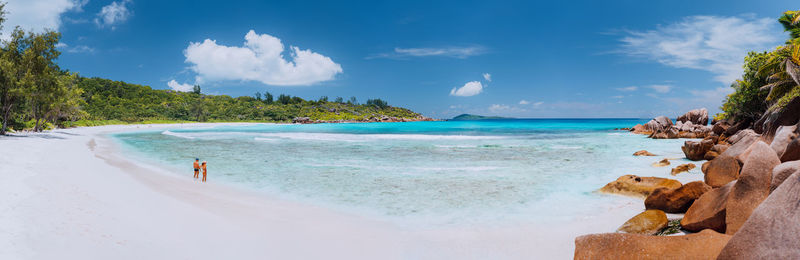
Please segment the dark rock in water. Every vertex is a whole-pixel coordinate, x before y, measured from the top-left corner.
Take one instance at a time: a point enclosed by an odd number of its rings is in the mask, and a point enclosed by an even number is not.
[[[575,248],[574,259],[578,260],[589,259],[715,259],[721,250],[730,241],[730,236],[709,230],[705,230],[699,233],[680,236],[652,236],[637,234],[613,233],[595,234],[580,236],[575,239]]]
[[[680,223],[683,228],[690,231],[697,232],[706,229],[712,229],[723,234],[726,230],[726,209],[729,196],[735,181],[723,186],[704,193],[696,200],[692,204],[687,211]]]
[[[683,115],[678,117],[677,120],[686,123],[686,122],[690,122],[697,125],[707,125],[708,123],[708,112],[706,108],[703,108],[699,109],[695,109],[690,111]]]
[[[306,124],[313,123],[313,121],[308,117],[295,117],[292,121],[293,123]]]
[[[727,206],[726,219],[726,234],[735,234],[744,223],[756,207],[769,195],[769,191],[772,178],[772,171],[774,167],[780,164],[780,161],[775,153],[766,143],[759,141],[753,147],[742,168],[741,173],[731,192]]]
[[[664,212],[660,210],[647,210],[639,214],[638,214],[627,221],[617,230],[619,232],[648,235],[653,235],[667,226],[669,220]]]
[[[800,160],[794,161],[786,162],[782,163],[774,168],[773,168],[771,184],[770,185],[770,193],[776,189],[790,176],[796,172],[800,172]]]
[[[714,145],[714,141],[711,139],[705,139],[701,141],[685,141],[683,146],[681,148],[687,159],[695,161],[703,160],[706,153],[711,150]]]
[[[701,181],[694,181],[686,184],[676,189],[672,189],[660,188],[655,190],[646,198],[645,203],[646,209],[657,209],[669,213],[683,213],[687,211],[694,201],[700,198],[705,193],[713,189]]]
[[[755,209],[739,231],[730,240],[722,250],[718,259],[800,259],[800,220],[800,173],[796,173],[789,177],[765,200]]]
[[[692,163],[686,163],[688,164],[683,164],[676,167],[671,170],[671,175],[675,176],[676,175],[683,172],[688,172],[693,169],[696,168],[696,165]]]
[[[667,166],[671,164],[669,160],[670,159],[665,158],[661,160],[652,164],[650,164],[654,167],[662,167]]]
[[[800,97],[795,97],[786,105],[782,108],[778,109],[771,109],[763,114],[763,116],[753,124],[753,130],[758,133],[766,136],[768,140],[772,138],[779,126],[796,125],[800,119]]]
[[[777,129],[770,146],[777,154],[779,158],[782,156],[790,142],[797,138],[798,134],[796,132],[797,126],[793,125],[791,126],[781,126]]]
[[[609,183],[599,190],[599,192],[606,193],[615,194],[645,198],[658,188],[677,188],[683,186],[679,181],[670,179],[655,177],[641,177],[634,175],[626,175],[620,177],[615,181]]]
[[[738,179],[741,167],[736,159],[732,157],[724,155],[721,155],[703,165],[704,179],[705,182],[712,187],[720,187],[734,180]]]

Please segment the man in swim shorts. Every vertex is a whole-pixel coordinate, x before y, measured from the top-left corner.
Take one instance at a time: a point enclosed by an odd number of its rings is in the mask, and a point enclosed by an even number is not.
[[[196,158],[196,159],[193,165],[194,171],[194,177],[196,180],[199,176],[200,166],[199,162],[199,158]]]

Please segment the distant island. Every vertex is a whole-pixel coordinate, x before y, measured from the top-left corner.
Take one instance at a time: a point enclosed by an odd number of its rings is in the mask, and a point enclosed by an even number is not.
[[[455,117],[449,120],[452,121],[464,121],[483,120],[487,120],[506,119],[510,119],[506,117],[492,116],[485,116],[469,114],[462,114]]]

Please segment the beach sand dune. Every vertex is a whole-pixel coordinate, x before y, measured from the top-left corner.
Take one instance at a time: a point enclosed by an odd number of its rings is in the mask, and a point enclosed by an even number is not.
[[[160,126],[110,126],[60,130],[18,137],[0,137],[0,254],[0,259],[434,259],[528,259],[532,258],[567,259],[572,257],[573,240],[577,235],[611,231],[641,209],[641,205],[631,202],[589,218],[579,218],[559,226],[509,225],[470,227],[408,227],[297,202],[283,200],[213,182],[199,183],[190,178],[124,158],[112,142],[103,136],[108,133],[162,127],[196,127],[202,124]]]

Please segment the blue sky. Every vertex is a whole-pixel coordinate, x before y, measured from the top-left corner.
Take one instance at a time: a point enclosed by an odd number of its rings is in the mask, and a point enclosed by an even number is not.
[[[266,1],[10,0],[3,36],[15,25],[39,31],[47,27],[62,32],[60,66],[88,77],[100,77],[146,85],[159,89],[183,89],[192,84],[200,84],[206,93],[239,96],[265,91],[295,95],[308,99],[356,96],[361,101],[378,96],[393,105],[407,107],[431,117],[446,118],[463,113],[524,117],[649,117],[659,115],[675,116],[691,108],[708,107],[715,114],[731,83],[740,73],[741,60],[748,50],[771,50],[786,38],[776,19],[783,11],[800,7],[790,1],[469,1],[402,1],[381,3],[374,1]]]

